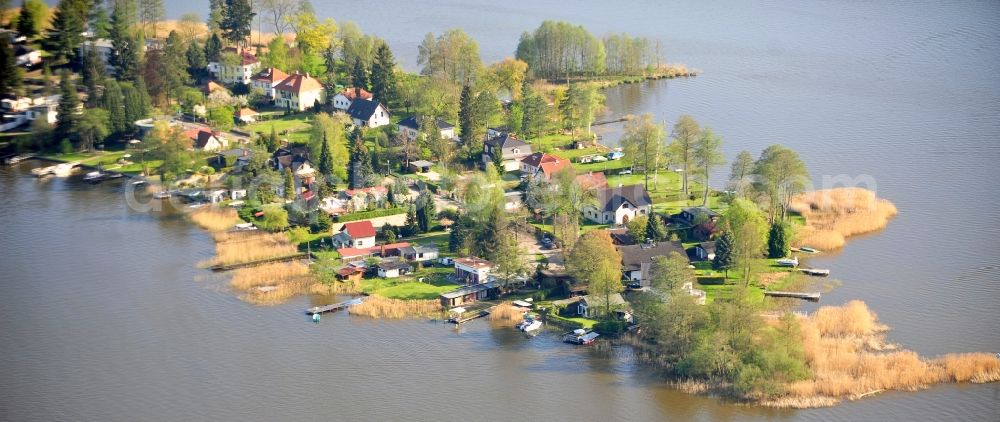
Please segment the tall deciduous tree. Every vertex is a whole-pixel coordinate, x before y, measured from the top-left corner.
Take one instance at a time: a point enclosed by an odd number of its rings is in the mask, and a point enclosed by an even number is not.
[[[81,147],[86,150],[92,150],[95,143],[104,139],[109,135],[108,124],[108,112],[100,108],[88,108],[82,115],[79,120],[77,127],[81,141]]]
[[[709,127],[703,128],[693,151],[696,165],[700,168],[704,185],[703,200],[702,206],[707,205],[709,190],[709,178],[713,167],[724,164],[725,160],[721,150],[722,141]]]
[[[744,284],[749,285],[753,260],[763,257],[764,250],[766,225],[764,218],[756,204],[744,199],[735,199],[724,215],[724,226],[726,231],[732,235],[733,256],[738,266],[742,269]]]
[[[456,84],[467,85],[472,83],[482,66],[478,44],[470,36],[460,29],[451,29],[436,37],[429,32],[418,48],[418,65],[422,66],[421,75],[441,75]]]
[[[686,257],[677,252],[672,252],[667,256],[658,256],[653,258],[651,286],[659,290],[671,294],[676,290],[680,289],[687,283],[695,283],[695,274],[693,269],[689,268],[689,261]]]
[[[682,190],[685,195],[689,195],[689,174],[695,161],[694,150],[699,138],[701,130],[698,123],[690,115],[681,115],[673,129],[673,140],[670,145],[671,156],[682,166]]]
[[[652,114],[646,113],[639,117],[631,120],[625,124],[625,131],[621,141],[622,148],[627,159],[630,159],[632,164],[643,163],[645,188],[649,191],[649,173],[651,168],[659,168],[657,159],[664,148],[665,131],[662,125],[654,123]]]
[[[164,19],[165,11],[163,0],[138,0],[139,10],[139,18],[144,38],[148,37],[147,29],[151,27],[151,37],[154,38],[158,37],[157,30],[159,22]]]
[[[611,316],[611,296],[621,292],[624,286],[621,282],[621,255],[615,247],[607,231],[601,230],[587,232],[572,249],[566,261],[566,268],[568,272],[577,282],[586,284],[590,295],[603,299],[605,306],[605,316]]]
[[[744,150],[739,153],[731,165],[731,169],[729,179],[730,188],[735,191],[737,196],[742,197],[746,197],[748,189],[751,187],[750,178],[752,174],[754,166],[754,159],[750,152]]]
[[[785,220],[790,200],[795,194],[803,192],[809,184],[808,175],[805,165],[796,152],[780,145],[772,145],[765,149],[755,164],[754,170],[756,190],[766,196],[768,221]]]
[[[267,15],[267,20],[280,39],[289,26],[288,22],[288,18],[296,11],[298,4],[296,0],[260,0],[261,10]]]
[[[501,229],[497,239],[496,247],[487,258],[494,264],[492,272],[502,282],[501,290],[506,290],[513,279],[523,274],[526,269],[526,264],[522,256],[524,253],[520,246],[512,229],[508,226]]]

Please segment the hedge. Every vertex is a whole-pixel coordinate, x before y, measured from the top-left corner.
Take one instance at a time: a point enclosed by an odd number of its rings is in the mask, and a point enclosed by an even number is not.
[[[722,276],[697,276],[697,282],[702,285],[722,285],[726,283],[726,278]]]
[[[401,214],[405,214],[407,212],[407,208],[403,207],[393,207],[395,208],[381,209],[369,211],[357,212],[351,214],[339,216],[337,217],[336,221],[340,223],[383,217]]]

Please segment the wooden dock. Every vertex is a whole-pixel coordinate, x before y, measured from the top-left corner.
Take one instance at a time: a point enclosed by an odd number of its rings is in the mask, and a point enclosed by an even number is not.
[[[820,300],[821,294],[820,292],[814,292],[810,293],[804,292],[795,292],[773,291],[764,291],[764,296],[793,298],[805,300],[813,302],[817,302]]]
[[[448,319],[448,322],[455,323],[453,324],[459,325],[488,315],[491,313],[487,310],[483,310],[478,312],[471,315],[460,317],[453,317]]]
[[[312,315],[326,313],[348,308],[348,307],[362,303],[363,300],[361,296],[350,300],[332,304],[328,305],[318,306],[309,308],[305,310],[305,314]]]
[[[275,257],[269,258],[248,262],[225,265],[220,264],[209,267],[212,271],[218,272],[254,266],[264,264],[290,261],[298,259],[302,259],[310,257],[310,254],[306,252],[302,252],[297,254]]]

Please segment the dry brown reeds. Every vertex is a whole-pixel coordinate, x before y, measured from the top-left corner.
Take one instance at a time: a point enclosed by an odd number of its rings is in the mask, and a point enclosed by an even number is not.
[[[330,282],[326,282],[316,283],[310,287],[310,293],[318,295],[323,295],[352,294],[357,294],[361,293],[360,281],[332,281]]]
[[[510,302],[503,302],[493,307],[490,311],[488,318],[491,322],[506,324],[515,324],[524,320],[524,315],[525,311],[512,305]]]
[[[1000,380],[1000,360],[990,354],[978,353],[949,355],[936,359],[924,359],[910,350],[899,350],[895,346],[886,344],[884,337],[886,327],[878,323],[877,317],[863,302],[853,301],[838,307],[823,307],[801,322],[804,354],[812,373],[810,379],[794,382],[785,386],[786,396],[761,403],[768,406],[785,407],[806,407],[829,406],[844,398],[857,399],[888,390],[913,391],[939,382],[994,382]]]
[[[348,308],[348,312],[353,315],[358,315],[376,318],[401,319],[411,317],[427,317],[439,315],[442,310],[440,303],[435,300],[403,300],[386,298],[382,296],[372,295],[365,298],[361,304],[355,305]]]
[[[252,304],[259,305],[274,305],[282,303],[292,297],[308,292],[310,288],[315,282],[311,277],[305,276],[285,281],[280,284],[264,289],[257,288],[249,290],[240,296],[240,299]]]
[[[239,269],[234,271],[232,279],[230,281],[230,286],[237,289],[246,290],[261,286],[275,286],[287,281],[309,275],[309,269],[306,264],[299,262],[289,262],[287,263],[275,263]]]
[[[291,243],[285,234],[277,233],[271,233],[251,232],[243,235],[225,234],[225,241],[220,241],[216,245],[216,256],[213,261],[216,265],[228,265],[251,262],[265,259],[292,255],[298,253],[297,246]]]
[[[229,208],[203,207],[196,210],[189,215],[193,222],[205,230],[212,232],[219,232],[233,228],[238,223],[241,221],[236,210]]]
[[[825,250],[838,248],[843,246],[847,237],[879,230],[885,227],[890,219],[897,214],[897,209],[890,201],[876,197],[874,192],[861,188],[835,188],[815,191],[798,195],[791,200],[789,208],[793,211],[801,214],[806,219],[806,226],[797,233],[797,243],[803,245]]]

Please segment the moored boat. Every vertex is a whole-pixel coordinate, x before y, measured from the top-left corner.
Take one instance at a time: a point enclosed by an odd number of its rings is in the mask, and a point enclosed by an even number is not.
[[[800,264],[796,256],[791,258],[785,258],[779,259],[775,262],[778,266],[787,267],[796,267]]]

